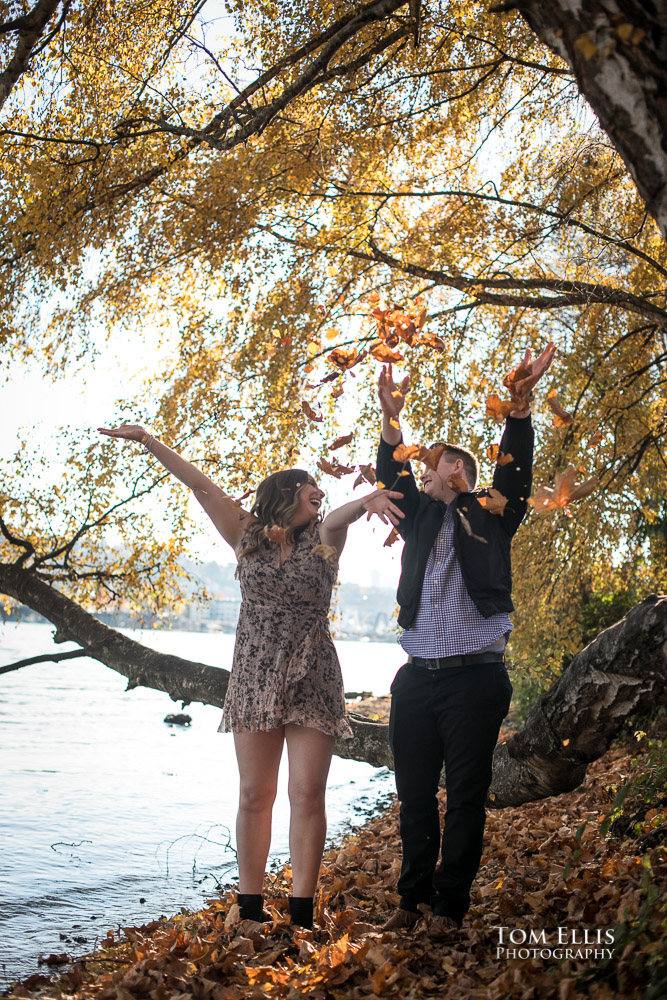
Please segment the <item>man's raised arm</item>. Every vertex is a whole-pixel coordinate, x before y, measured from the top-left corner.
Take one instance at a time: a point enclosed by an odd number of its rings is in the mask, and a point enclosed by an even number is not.
[[[393,457],[394,450],[403,442],[399,419],[399,415],[405,401],[405,396],[409,389],[409,376],[405,376],[399,388],[394,384],[391,365],[387,367],[383,366],[378,383],[378,391],[382,414],[382,432],[378,451],[376,473],[379,481],[383,483],[385,488],[397,490],[403,494],[403,499],[393,501],[405,516],[396,527],[403,538],[411,530],[413,518],[419,506],[419,491],[410,464],[398,463]],[[405,471],[408,475],[399,475]]]

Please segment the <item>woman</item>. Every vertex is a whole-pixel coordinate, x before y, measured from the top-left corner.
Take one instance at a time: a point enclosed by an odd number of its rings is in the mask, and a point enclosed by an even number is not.
[[[289,837],[294,892],[288,903],[293,924],[312,928],[313,902],[326,835],[325,789],[335,738],[352,736],[346,717],[341,671],[328,626],[328,611],[336,570],[323,556],[335,563],[344,547],[348,526],[365,512],[378,514],[386,524],[386,515],[403,516],[391,501],[401,493],[379,490],[336,509],[321,522],[320,507],[324,495],[307,471],[293,469],[274,473],[260,483],[252,510],[243,510],[208,477],[138,425],[126,425],[113,429],[98,428],[102,434],[141,442],[165,468],[192,490],[210,519],[237,556],[242,598],[231,674],[219,731],[233,732],[240,777],[240,797],[237,825],[240,918],[259,921],[267,917],[262,905],[263,882],[270,843],[271,817],[284,741],[287,745],[289,767],[290,829]],[[322,545],[333,547],[331,551],[316,548]]]

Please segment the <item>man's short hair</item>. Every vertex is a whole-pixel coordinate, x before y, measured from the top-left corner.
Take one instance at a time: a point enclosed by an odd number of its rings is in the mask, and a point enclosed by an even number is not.
[[[442,441],[439,441],[430,446],[433,448],[444,446],[445,453],[456,456],[462,460],[464,468],[472,489],[476,487],[479,477],[479,462],[475,454],[471,451],[465,448]]]

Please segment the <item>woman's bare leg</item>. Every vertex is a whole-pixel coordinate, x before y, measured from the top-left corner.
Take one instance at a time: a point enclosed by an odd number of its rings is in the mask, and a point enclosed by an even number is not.
[[[335,738],[315,729],[291,724],[285,726],[285,736],[288,749],[289,767],[290,829],[290,847],[293,877],[293,896],[298,897],[310,897],[315,894],[326,834],[325,789]]]
[[[258,894],[262,892],[267,859],[270,845],[272,807],[276,796],[277,780],[285,735],[283,726],[266,732],[234,733],[235,748],[240,774],[240,796],[236,827],[239,876],[239,892],[246,894]]]

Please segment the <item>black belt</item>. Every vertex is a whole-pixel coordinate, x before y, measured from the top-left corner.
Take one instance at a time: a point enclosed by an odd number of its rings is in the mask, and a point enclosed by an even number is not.
[[[472,654],[435,658],[429,658],[415,657],[408,655],[407,662],[413,665],[433,670],[485,663],[504,663],[504,654],[493,652],[487,652],[485,653]]]

